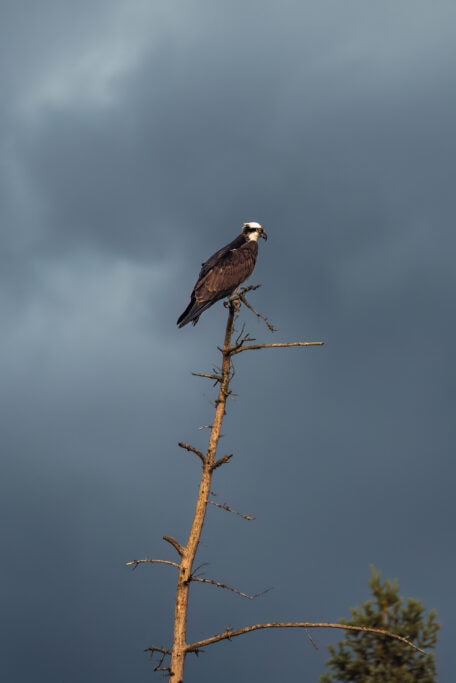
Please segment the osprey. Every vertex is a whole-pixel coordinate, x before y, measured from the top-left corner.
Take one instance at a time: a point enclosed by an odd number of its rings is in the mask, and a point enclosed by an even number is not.
[[[251,275],[254,269],[258,250],[257,241],[259,237],[267,239],[267,234],[261,225],[256,222],[248,222],[243,224],[242,233],[230,243],[213,254],[202,266],[198,280],[194,287],[189,305],[179,318],[177,322],[178,326],[182,327],[190,322],[196,324],[201,314],[216,302],[231,295],[241,283]]]

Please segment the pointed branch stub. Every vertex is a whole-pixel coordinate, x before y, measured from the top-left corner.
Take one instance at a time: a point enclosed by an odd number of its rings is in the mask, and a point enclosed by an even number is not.
[[[230,462],[230,461],[233,456],[233,454],[228,454],[224,456],[215,461],[214,465],[212,466],[212,470],[216,469],[222,465],[227,463]]]
[[[192,452],[198,456],[203,463],[204,465],[205,459],[205,455],[198,449],[184,442],[179,442],[178,445],[181,448],[190,452]]]
[[[184,553],[184,549],[183,547],[177,540],[170,536],[164,534],[163,539],[164,540],[172,545],[181,557],[183,557]]]

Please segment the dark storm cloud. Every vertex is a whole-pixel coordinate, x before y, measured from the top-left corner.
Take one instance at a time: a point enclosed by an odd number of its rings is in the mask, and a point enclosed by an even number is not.
[[[85,239],[120,251],[162,258],[168,226],[186,227],[183,235],[203,230],[205,225],[219,225],[219,216],[240,223],[239,204],[249,213],[276,209],[287,221],[287,195],[273,193],[279,183],[285,183],[293,193],[323,188],[321,174],[340,182],[341,171],[361,193],[357,174],[362,176],[369,163],[362,151],[370,142],[374,129],[380,137],[384,128],[391,137],[391,127],[384,114],[391,109],[391,100],[385,105],[385,87],[373,94],[372,77],[378,73],[380,57],[362,64],[356,42],[342,67],[329,70],[339,57],[341,31],[332,26],[331,37],[335,42],[323,59],[317,39],[303,42],[301,30],[291,28],[283,14],[269,11],[252,34],[249,11],[244,24],[210,15],[177,38],[168,27],[149,51],[135,75],[119,76],[115,100],[108,110],[93,104],[91,98],[51,106],[46,116],[40,115],[31,135],[18,135],[17,154],[44,206],[42,218],[49,240],[43,248],[53,249]],[[406,43],[401,61],[391,63],[393,95],[398,96],[395,70],[407,77]],[[332,6],[351,36],[354,30],[338,7]],[[377,41],[383,32],[370,21],[366,27]],[[323,112],[315,106],[316,93],[327,109]],[[393,127],[392,146],[402,134]],[[337,187],[326,187],[337,203]],[[388,49],[397,50],[395,35],[385,34],[394,40]],[[335,111],[342,125],[335,129],[333,115]],[[338,168],[341,158],[348,167]],[[272,195],[272,207],[264,203]],[[403,115],[411,115],[407,105]]]
[[[151,642],[162,644],[168,639],[174,576],[163,573],[122,573],[121,563],[134,557],[167,555],[159,540],[164,532],[184,539],[197,485],[197,469],[174,445],[181,438],[203,447],[214,394],[190,378],[190,370],[207,371],[216,362],[224,315],[222,306],[210,310],[195,329],[174,330],[202,260],[234,236],[245,219],[261,220],[268,231],[253,281],[264,282],[253,301],[280,327],[280,338],[325,338],[326,348],[239,359],[223,448],[237,455],[216,482],[219,498],[258,516],[254,526],[211,513],[200,560],[212,562],[207,573],[252,592],[274,584],[277,589],[259,602],[244,604],[220,593],[198,591],[190,622],[196,638],[235,624],[282,618],[337,619],[366,595],[368,564],[373,561],[389,576],[398,576],[405,592],[440,610],[447,625],[441,638],[440,671],[449,670],[449,612],[454,554],[450,536],[454,395],[454,255],[455,96],[452,84],[455,63],[454,4],[333,2],[319,3],[232,3],[222,11],[212,3],[197,1],[188,4],[108,3],[14,3],[0,25],[5,101],[2,122],[0,294],[3,458],[2,505],[8,524],[4,590],[8,628],[2,638],[12,656],[3,662],[5,680],[120,680],[151,677],[151,665],[140,653]],[[202,680],[229,680],[254,666],[262,681],[283,678],[285,665],[273,643],[282,642],[290,670],[317,678],[327,654],[322,650],[301,660],[301,643],[279,635],[221,649],[188,666]],[[262,326],[249,318],[251,333],[263,340]]]

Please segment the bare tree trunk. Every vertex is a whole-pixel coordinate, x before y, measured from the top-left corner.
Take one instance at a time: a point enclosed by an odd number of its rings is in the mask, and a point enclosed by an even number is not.
[[[199,544],[204,523],[211,486],[212,477],[216,463],[215,459],[223,421],[226,409],[226,400],[230,393],[229,386],[231,371],[231,357],[230,353],[231,341],[234,325],[234,305],[230,304],[229,314],[226,326],[220,384],[216,405],[215,414],[210,434],[207,452],[203,459],[202,473],[195,511],[187,543],[184,547],[179,550],[181,557],[178,576],[176,595],[174,625],[174,632],[170,668],[170,675],[173,679],[173,683],[182,683],[187,644],[186,635],[189,589],[191,581],[193,565]]]

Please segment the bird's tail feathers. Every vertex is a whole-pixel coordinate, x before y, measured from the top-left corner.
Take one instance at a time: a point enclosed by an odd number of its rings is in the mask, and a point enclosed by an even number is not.
[[[184,326],[190,322],[194,325],[198,322],[200,315],[212,305],[216,302],[212,300],[212,301],[202,303],[198,303],[192,300],[189,305],[181,315],[178,320],[177,324],[180,328]]]

